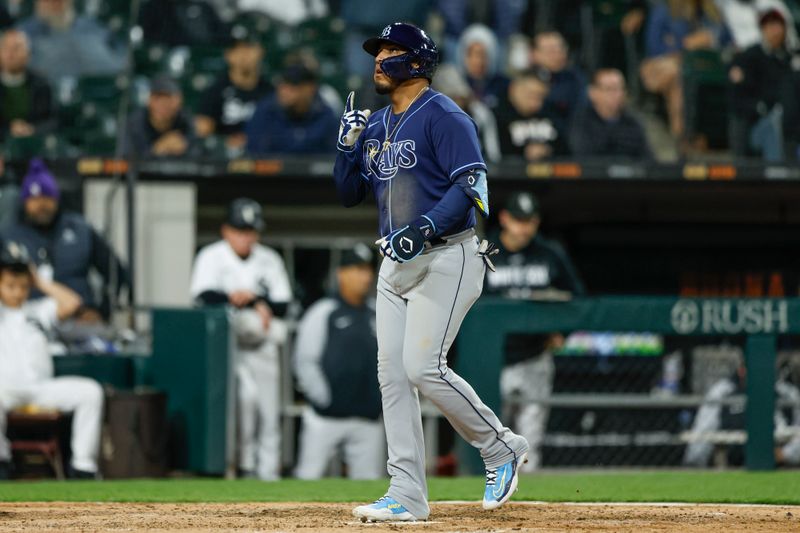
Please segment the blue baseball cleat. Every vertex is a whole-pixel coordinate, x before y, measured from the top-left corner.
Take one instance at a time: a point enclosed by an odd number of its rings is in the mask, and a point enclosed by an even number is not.
[[[389,496],[384,496],[371,504],[359,506],[353,509],[353,515],[358,518],[363,522],[415,521],[417,520],[404,506]]]
[[[486,470],[486,483],[483,501],[483,509],[488,510],[492,510],[498,508],[508,501],[517,489],[519,477],[518,474],[518,467],[527,461],[527,452],[497,468]]]

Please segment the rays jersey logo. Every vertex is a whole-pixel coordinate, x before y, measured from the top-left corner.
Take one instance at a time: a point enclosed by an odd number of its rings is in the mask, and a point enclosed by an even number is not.
[[[399,168],[410,169],[417,165],[414,140],[403,140],[391,143],[383,150],[379,139],[369,139],[365,141],[363,148],[364,167],[368,170],[368,174],[374,176],[380,180],[389,180],[395,177]]]

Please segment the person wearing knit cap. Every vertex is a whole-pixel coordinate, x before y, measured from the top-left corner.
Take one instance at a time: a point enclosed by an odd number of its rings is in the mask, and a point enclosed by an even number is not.
[[[75,317],[94,322],[108,317],[110,312],[107,296],[111,288],[117,293],[122,285],[128,286],[128,273],[108,244],[80,214],[63,209],[60,200],[60,190],[56,179],[41,159],[33,159],[22,183],[20,196],[21,202],[17,220],[0,233],[0,242],[13,241],[25,246],[29,251],[41,277],[64,284],[80,296],[84,304]],[[98,298],[89,280],[91,271],[96,271],[103,278],[102,296]],[[40,292],[34,290],[30,296],[35,299],[42,296]],[[109,287],[112,279],[116,280],[115,287]]]
[[[465,29],[458,42],[457,60],[459,67],[475,97],[491,108],[496,107],[505,97],[510,80],[498,71],[502,66],[502,59],[498,57],[499,53],[497,39],[493,31],[488,27],[482,24],[473,24]]]
[[[304,410],[296,477],[303,479],[317,479],[324,476],[337,449],[342,449],[349,477],[353,479],[376,479],[387,475],[384,431],[381,419],[381,402],[377,374],[377,346],[374,303],[370,297],[375,279],[374,255],[367,245],[360,243],[343,252],[337,272],[338,291],[336,295],[319,300],[308,309],[299,325],[294,355],[294,367],[299,386],[309,404]]]

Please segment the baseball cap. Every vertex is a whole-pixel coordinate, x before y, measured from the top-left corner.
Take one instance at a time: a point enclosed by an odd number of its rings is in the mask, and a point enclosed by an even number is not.
[[[786,24],[786,20],[785,16],[781,10],[773,6],[765,8],[759,11],[759,26],[761,26],[768,22],[775,21],[779,21],[785,25]]]
[[[181,93],[180,87],[174,79],[167,75],[158,75],[151,80],[150,85],[150,92],[158,94],[177,94]]]
[[[54,175],[48,169],[43,160],[39,158],[36,158],[31,161],[28,171],[23,180],[21,194],[22,201],[32,197],[46,197],[58,199],[60,195],[59,189]]]
[[[279,81],[292,85],[299,85],[305,83],[313,83],[317,82],[318,78],[317,72],[307,65],[301,62],[288,64],[279,76]]]
[[[23,244],[12,241],[6,241],[0,249],[0,267],[7,268],[16,272],[23,272],[28,271],[31,260],[27,249]]]
[[[538,201],[534,195],[528,192],[515,192],[507,200],[504,207],[514,218],[521,219],[529,219],[539,214],[539,205]]]
[[[260,36],[256,30],[249,24],[242,22],[232,25],[230,33],[226,45],[232,47],[240,43],[244,43],[261,44]]]
[[[362,243],[358,243],[352,248],[344,250],[341,257],[340,267],[344,267],[356,265],[372,264],[373,260],[373,252],[368,246]]]
[[[262,209],[259,203],[249,198],[238,198],[231,203],[229,207],[226,223],[231,226],[238,229],[247,229],[261,231],[264,227],[264,223],[262,213]]]

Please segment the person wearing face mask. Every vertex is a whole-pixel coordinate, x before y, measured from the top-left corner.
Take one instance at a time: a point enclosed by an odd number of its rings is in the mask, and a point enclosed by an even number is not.
[[[239,472],[242,477],[257,477],[263,480],[274,480],[280,477],[280,434],[279,419],[280,397],[279,346],[286,340],[287,328],[281,318],[285,316],[292,297],[291,285],[281,256],[274,250],[258,243],[264,223],[260,204],[249,198],[239,198],[231,203],[226,221],[221,226],[222,239],[205,247],[198,253],[193,269],[190,289],[192,297],[198,306],[227,306],[231,313],[232,331],[236,338],[235,365],[237,384],[239,435]]]

